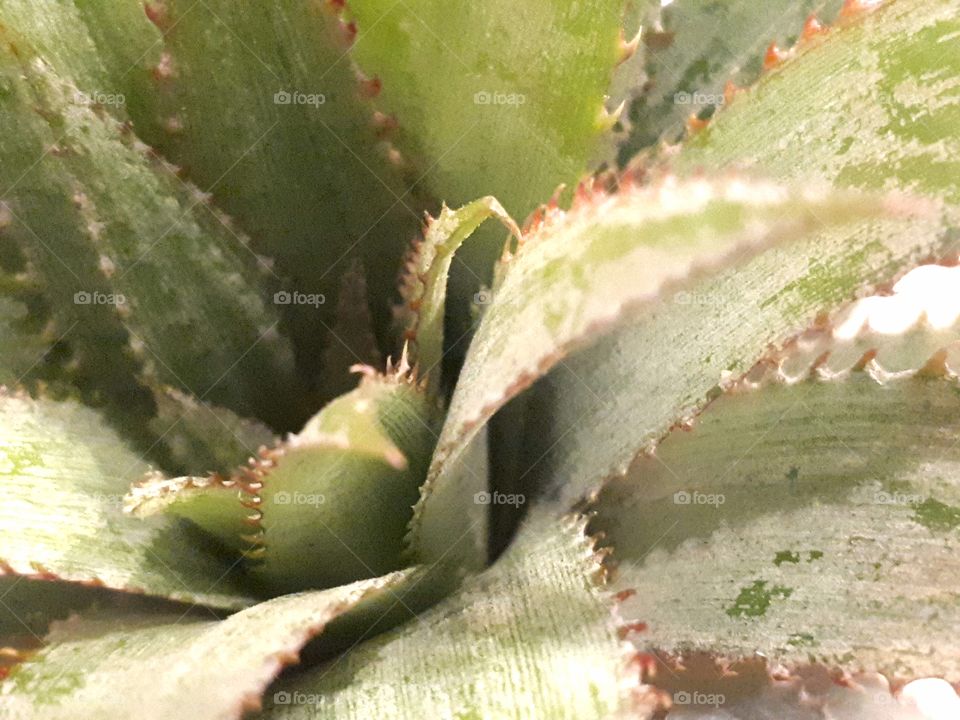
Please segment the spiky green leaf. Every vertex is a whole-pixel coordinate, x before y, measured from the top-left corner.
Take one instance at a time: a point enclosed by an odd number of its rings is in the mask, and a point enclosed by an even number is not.
[[[128,511],[145,518],[163,512],[190,520],[247,559],[252,580],[268,593],[287,592],[309,587],[331,587],[399,568],[403,537],[435,439],[438,407],[405,365],[384,375],[369,373],[357,389],[327,404],[300,432],[274,448],[265,450],[231,477],[150,479],[136,486],[128,498]]]
[[[359,35],[353,53],[362,69],[381,78],[383,86],[377,105],[394,116],[399,124],[397,144],[415,163],[414,177],[435,197],[455,207],[487,194],[497,197],[514,217],[523,218],[561,183],[576,183],[584,172],[599,135],[614,122],[607,115],[605,95],[621,51],[618,42],[625,4],[622,0],[582,3],[500,0],[454,7],[440,0],[400,4],[384,0],[355,2]],[[500,250],[504,235],[491,229],[461,255],[476,275],[461,278],[475,284],[487,274],[490,262]]]
[[[206,399],[281,426],[300,402],[290,346],[279,332],[277,310],[266,302],[265,268],[238,234],[226,228],[196,188],[185,184],[150,154],[129,129],[94,100],[106,91],[89,87],[99,76],[96,55],[61,24],[70,18],[50,17],[12,2],[2,8],[4,46],[0,58],[4,98],[0,111],[5,132],[0,148],[3,171],[2,203],[8,220],[2,232],[20,246],[51,307],[56,326],[55,337],[73,347],[76,381],[94,401],[109,401],[134,432],[154,411],[143,380],[153,377]]]
[[[356,647],[346,655],[278,685],[265,717],[287,720],[330,718],[366,718],[387,711],[396,718],[453,717],[575,718],[579,720],[605,717],[616,708],[621,690],[616,679],[621,659],[606,600],[597,584],[599,567],[581,523],[570,522],[561,528],[553,512],[541,507],[521,531],[517,541],[493,568],[466,581],[458,591],[406,625]]]
[[[957,155],[960,141],[957,130],[960,113],[960,58],[950,51],[960,24],[957,0],[900,0],[878,4],[846,18],[828,32],[792,50],[787,59],[720,112],[704,133],[697,134],[677,157],[677,164],[685,169],[751,165],[785,178],[820,178],[841,186],[866,189],[895,188],[941,197],[955,204],[960,202]]]
[[[406,267],[401,289],[404,296],[404,320],[406,336],[412,341],[413,360],[430,379],[434,388],[439,387],[440,374],[444,348],[444,325],[447,292],[450,270],[455,254],[463,244],[485,220],[495,217],[518,239],[522,236],[519,228],[495,198],[487,196],[455,210],[451,210],[445,206],[437,217],[430,219],[423,239],[416,244]]]
[[[121,618],[107,614],[75,617],[55,625],[43,650],[15,668],[0,688],[0,712],[6,719],[70,718],[96,720],[106,717],[168,718],[181,716],[205,720],[232,720],[259,706],[261,693],[282,668],[297,662],[301,648],[330,624],[354,621],[352,617],[388,607],[424,575],[412,569],[326,591],[289,595],[260,604],[220,621],[188,613],[127,615]]]
[[[182,524],[164,517],[145,522],[124,516],[121,501],[130,483],[151,469],[94,411],[72,402],[41,401],[0,389],[0,404],[4,500],[0,507],[0,565],[4,573],[114,588],[222,608],[243,607],[253,600],[238,588],[237,574],[216,549]]]
[[[381,340],[386,337],[395,278],[405,245],[413,235],[419,215],[419,203],[404,191],[368,96],[371,89],[360,80],[348,54],[353,35],[338,3],[291,1],[235,4],[232,0],[161,0],[143,3],[120,0],[85,2],[77,3],[106,64],[114,70],[113,82],[130,98],[128,110],[141,137],[184,171],[246,230],[258,251],[274,258],[293,301],[280,308],[298,343],[298,364],[313,377],[320,371],[315,341],[333,323],[340,278],[356,257],[364,262],[372,311]]]
[[[690,653],[703,652],[718,658],[742,660],[759,653],[770,661],[796,668],[812,660],[850,670],[878,671],[897,681],[935,675],[956,682],[960,672],[950,638],[957,621],[958,572],[955,547],[960,526],[956,432],[958,393],[957,377],[892,377],[883,369],[892,348],[865,367],[836,376],[806,378],[787,385],[774,370],[716,399],[697,419],[690,432],[674,431],[648,457],[638,458],[627,475],[606,485],[594,507],[593,531],[603,532],[618,561],[618,584],[638,591],[621,608],[621,614],[647,624],[630,638],[643,651],[655,652],[667,668]]]
[[[567,368],[568,356],[642,311],[647,315],[661,313],[672,292],[693,286],[709,270],[739,266],[769,247],[806,235],[826,225],[862,218],[882,211],[882,201],[831,193],[815,194],[792,193],[771,185],[731,180],[681,182],[668,178],[651,187],[626,190],[611,196],[601,193],[565,216],[559,211],[525,239],[515,257],[508,259],[474,342],[451,405],[411,531],[411,548],[421,557],[435,560],[450,550],[449,543],[465,518],[481,511],[469,501],[473,494],[487,489],[487,476],[472,465],[482,450],[484,425],[501,407],[557,365]],[[487,538],[478,533],[463,540],[454,556],[468,564],[481,562]],[[604,467],[598,464],[579,476],[563,475],[572,482],[569,493]],[[646,352],[658,352],[662,346],[650,345]],[[620,398],[634,404],[632,394]],[[592,378],[585,369],[579,377]],[[550,422],[542,415],[538,423]]]
[[[959,124],[950,120],[956,107],[956,72],[931,49],[948,43],[957,29],[955,0],[924,4],[903,0],[852,17],[806,48],[726,109],[672,161],[682,168],[725,167],[738,163],[758,165],[773,175],[928,193],[946,201],[939,214],[909,220],[881,220],[828,229],[804,241],[766,253],[735,271],[724,271],[689,288],[564,363],[537,386],[528,401],[537,424],[521,441],[527,452],[516,473],[533,487],[549,484],[586,491],[606,477],[627,467],[637,453],[663,435],[674,423],[698,411],[726,377],[747,371],[766,347],[807,326],[818,313],[831,309],[877,284],[892,282],[903,269],[930,257],[949,258],[956,250],[956,201],[960,189],[949,151],[960,142]],[[912,104],[919,77],[938,77],[928,88],[933,102],[910,105],[911,112],[902,112],[883,98],[895,97]]]
[[[704,2],[700,0],[677,0],[662,7],[658,1],[643,30],[645,70],[642,87],[625,112],[630,134],[620,149],[621,161],[626,164],[638,152],[662,139],[674,140],[682,133],[686,119],[724,105],[728,99],[726,91],[728,81],[736,88],[749,86],[761,73],[766,50],[772,42],[786,48],[800,37],[806,18],[814,14],[822,24],[832,20],[841,4],[840,0],[781,0],[762,2]]]

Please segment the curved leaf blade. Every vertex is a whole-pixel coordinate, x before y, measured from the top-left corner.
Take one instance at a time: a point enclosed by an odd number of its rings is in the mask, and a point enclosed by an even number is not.
[[[359,77],[348,56],[353,33],[343,16],[343,3],[290,1],[237,4],[229,0],[137,2],[84,0],[78,4],[105,63],[121,73],[111,81],[130,97],[129,112],[142,138],[179,167],[245,229],[257,250],[275,259],[278,274],[289,281],[285,289],[294,300],[281,306],[289,334],[297,339],[297,363],[313,381],[319,375],[322,353],[316,352],[315,339],[334,323],[341,277],[357,257],[363,261],[369,283],[367,291],[379,339],[386,340],[397,272],[404,248],[414,234],[421,207],[405,192],[368,95],[374,89]],[[125,68],[131,43],[144,50]],[[293,426],[309,417],[309,411],[296,419]]]
[[[327,404],[301,431],[272,449],[265,449],[231,477],[149,479],[135,486],[127,498],[127,511],[144,518],[163,513],[190,520],[246,560],[252,582],[266,593],[275,594],[313,587],[332,587],[400,568],[402,541],[435,440],[438,408],[404,360],[384,376],[369,370],[357,389]]]
[[[841,377],[803,380],[790,385],[767,379],[758,390],[743,386],[715,400],[698,418],[690,433],[673,432],[658,445],[655,457],[639,458],[626,476],[611,481],[598,496],[591,530],[604,533],[618,560],[618,585],[638,590],[620,612],[647,625],[631,637],[640,650],[662,654],[664,663],[697,651],[728,661],[760,655],[793,668],[813,661],[850,670],[878,671],[900,681],[935,675],[956,682],[960,675],[950,629],[956,625],[957,560],[953,548],[960,525],[956,431],[957,378],[883,377],[861,370]]]
[[[850,184],[863,157],[870,158],[870,183],[853,183],[863,187],[928,192],[947,201],[940,214],[906,221],[889,219],[828,229],[803,241],[765,253],[735,271],[725,271],[697,283],[653,311],[641,315],[573,357],[539,383],[527,400],[537,428],[522,439],[527,453],[517,472],[530,487],[566,487],[586,495],[606,478],[623,471],[643,448],[649,447],[675,423],[698,412],[726,378],[746,372],[767,348],[810,324],[814,317],[881,283],[890,283],[906,268],[928,259],[952,257],[956,251],[957,174],[950,171],[949,149],[958,143],[957,124],[949,121],[956,99],[950,92],[956,81],[952,66],[934,58],[927,40],[946,40],[956,28],[955,2],[920,4],[905,0],[844,20],[840,27],[817,39],[722,112],[672,162],[687,171],[740,163],[758,165],[775,176]],[[892,89],[910,103],[916,79],[929,74],[943,80],[929,89],[937,99],[929,107],[911,106],[915,112],[889,116],[883,106],[884,93]],[[925,135],[931,143],[900,142],[898,138]],[[864,74],[864,67],[890,68],[888,74]],[[853,139],[864,152],[857,155],[842,139]],[[927,185],[915,182],[914,171],[930,180]],[[897,125],[897,135],[882,130]]]
[[[334,589],[286,596],[256,605],[221,621],[190,617],[185,614],[76,617],[54,626],[46,648],[17,667],[0,687],[0,710],[5,718],[98,718],[134,715],[144,718],[190,717],[199,720],[232,720],[259,706],[262,691],[283,667],[297,662],[301,648],[334,621],[350,621],[350,615],[379,607],[422,576],[412,569]]]
[[[517,541],[492,569],[467,580],[459,590],[422,614],[418,620],[351,649],[349,653],[303,675],[279,683],[265,717],[289,720],[328,718],[365,718],[388,712],[397,718],[456,717],[574,718],[578,720],[606,717],[617,707],[620,691],[615,673],[620,662],[619,642],[611,626],[609,610],[597,585],[599,567],[581,523],[563,522],[542,508],[521,531]]]
[[[383,80],[377,104],[384,112],[394,115],[398,123],[397,145],[416,165],[418,178],[432,196],[457,206],[487,194],[497,197],[514,217],[523,217],[562,183],[576,183],[584,173],[599,136],[614,123],[603,106],[615,65],[623,57],[619,39],[624,0],[605,0],[588,4],[502,0],[454,7],[439,0],[399,4],[383,0],[354,2],[359,34],[352,52],[361,68]],[[501,248],[502,234],[481,232],[480,241],[465,249],[461,258],[480,278],[486,277],[489,265]]]
[[[437,410],[434,402],[403,365],[385,376],[367,375],[357,390],[330,403],[274,456],[262,475],[263,489],[259,490],[263,550],[262,561],[252,567],[252,577],[272,592],[308,587],[330,587],[361,578],[373,576],[401,567],[403,538],[436,437]]]
[[[124,118],[116,119],[92,100],[90,84],[104,79],[88,37],[64,26],[71,18],[47,14],[56,2],[41,11],[11,3],[4,6],[4,43],[0,69],[7,92],[0,108],[6,133],[2,146],[3,202],[10,216],[3,232],[20,246],[51,307],[58,336],[74,348],[75,380],[90,397],[105,398],[133,432],[155,412],[146,384],[156,379],[248,415],[258,415],[279,427],[302,400],[289,343],[278,331],[279,316],[265,298],[268,283],[264,267],[238,234],[225,226],[198,190],[179,179],[132,134]]]
[[[631,102],[626,114],[629,124],[629,135],[620,147],[620,159],[625,165],[639,152],[663,140],[676,140],[690,115],[699,116],[706,110],[721,107],[733,99],[737,86],[748,86],[756,80],[762,70],[765,51],[772,42],[786,47],[800,35],[806,18],[819,15],[819,22],[832,20],[841,5],[840,0],[780,0],[764,2],[702,2],[698,0],[676,0],[651,12],[657,18],[644,27],[645,66],[646,76],[641,90]]]
[[[431,381],[431,386],[435,391],[440,385],[439,378],[444,348],[444,324],[449,276],[454,257],[463,244],[487,219],[496,218],[519,240],[522,234],[514,221],[493,196],[487,196],[454,211],[444,206],[436,218],[429,218],[423,239],[416,242],[407,263],[400,288],[405,302],[403,309],[405,336],[412,344],[411,350],[413,361]]]
[[[471,446],[488,420],[506,403],[576,351],[641,311],[660,304],[667,290],[691,287],[703,273],[715,268],[741,264],[773,245],[781,245],[831,223],[841,223],[883,212],[883,201],[832,194],[797,194],[766,184],[732,180],[680,182],[667,178],[648,188],[627,188],[615,195],[601,194],[562,217],[554,217],[526,238],[515,257],[508,259],[462,373],[408,537],[415,556],[434,560],[449,550],[449,540],[463,519],[485,511],[471,501],[475,493],[487,490],[485,477],[470,467]],[[467,566],[482,565],[486,538],[475,536],[464,540],[454,556]]]
[[[681,169],[752,166],[782,178],[823,179],[842,187],[897,189],[944,198],[954,207],[960,200],[956,159],[960,143],[956,129],[960,103],[960,64],[955,53],[942,51],[951,46],[959,26],[956,0],[895,0],[846,18],[834,29],[794,48],[781,63],[716,116],[707,129],[691,138],[674,160]],[[955,209],[950,217],[956,223]]]
[[[72,402],[40,400],[2,390],[0,394],[2,465],[5,499],[0,508],[0,559],[3,573],[100,586],[222,608],[238,608],[252,603],[250,596],[239,589],[236,571],[181,524],[168,520],[139,521],[122,515],[121,502],[129,483],[150,470],[149,466],[112,431],[94,411]]]

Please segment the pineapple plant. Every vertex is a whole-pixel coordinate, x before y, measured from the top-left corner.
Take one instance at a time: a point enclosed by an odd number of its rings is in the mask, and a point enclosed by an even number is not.
[[[0,474],[0,718],[578,718],[960,718],[958,627],[960,253],[960,3],[956,0],[672,0],[484,0],[474,3],[368,0],[0,0]]]

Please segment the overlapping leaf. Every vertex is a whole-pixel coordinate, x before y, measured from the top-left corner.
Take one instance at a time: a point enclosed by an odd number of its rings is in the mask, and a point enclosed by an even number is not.
[[[492,569],[470,579],[455,593],[408,624],[352,649],[348,654],[274,687],[276,693],[264,717],[295,720],[319,718],[366,718],[386,711],[398,718],[451,717],[474,718],[504,717],[585,719],[607,717],[617,706],[621,690],[616,679],[621,658],[607,603],[597,585],[600,567],[580,522],[560,527],[553,513],[541,508],[521,531],[517,541]]]
[[[564,217],[553,217],[524,241],[515,257],[508,258],[460,378],[411,530],[411,546],[418,556],[433,560],[450,551],[450,541],[465,518],[481,512],[469,500],[475,493],[487,490],[487,478],[471,466],[472,444],[483,441],[479,431],[499,408],[558,364],[565,368],[568,356],[645,307],[656,306],[669,292],[693,286],[706,269],[739,265],[769,247],[809,233],[828,224],[863,218],[884,210],[882,201],[831,193],[813,194],[791,193],[770,185],[732,180],[681,182],[668,178],[650,188],[627,188],[615,195],[598,194]],[[487,537],[478,534],[462,540],[454,556],[468,564],[482,563]],[[604,467],[596,463],[578,476],[563,470],[573,496],[575,484],[593,477]],[[623,395],[619,400],[635,404],[634,385]],[[651,345],[646,352],[659,352],[659,345]]]
[[[444,325],[449,277],[454,255],[485,220],[496,217],[518,240],[521,236],[519,228],[494,197],[484,197],[453,211],[444,206],[437,218],[430,218],[423,239],[415,245],[407,262],[401,289],[404,300],[402,319],[406,336],[413,344],[412,350],[415,360],[428,375],[435,390],[440,384],[441,363],[444,350]]]
[[[435,439],[438,408],[404,361],[385,375],[370,372],[355,390],[329,403],[298,433],[273,449],[263,449],[250,464],[229,477],[150,479],[136,486],[128,499],[128,510],[145,517],[161,513],[188,519],[248,560],[252,581],[271,594],[313,587],[331,587],[399,568],[403,537]]]
[[[4,43],[1,59],[4,86],[2,159],[5,235],[18,243],[51,307],[56,326],[53,336],[73,347],[76,380],[94,400],[110,402],[133,433],[153,414],[153,401],[141,384],[144,374],[233,409],[281,425],[300,402],[289,343],[278,333],[276,310],[265,302],[264,268],[236,234],[226,229],[205,205],[203,196],[154,159],[123,123],[103,110],[104,92],[93,85],[104,77],[89,41],[60,14],[46,15],[12,1],[3,5]]]
[[[628,466],[638,451],[662,436],[671,425],[701,408],[727,374],[745,372],[768,346],[807,326],[818,313],[833,308],[874,284],[891,282],[902,269],[930,257],[949,257],[955,250],[955,200],[960,189],[949,155],[960,139],[951,115],[956,107],[956,74],[930,51],[956,30],[956,2],[947,1],[924,6],[905,0],[846,19],[841,26],[807,44],[805,49],[725,110],[672,161],[684,169],[728,167],[732,163],[757,164],[773,175],[851,184],[853,176],[870,177],[859,186],[929,193],[947,201],[940,212],[908,220],[879,220],[826,230],[803,241],[767,252],[735,271],[723,271],[686,289],[569,360],[540,383],[528,402],[539,423],[522,444],[528,451],[517,472],[533,487],[547,483],[585,490]],[[929,87],[934,101],[902,113],[885,100],[888,92],[909,102],[917,78],[929,75],[941,79]],[[924,136],[928,144],[911,141],[909,136]]]
[[[238,588],[238,576],[224,557],[183,524],[166,518],[144,522],[122,515],[122,498],[130,484],[151,468],[109,428],[96,412],[72,402],[37,400],[3,390],[0,399],[3,483],[5,500],[0,507],[0,565],[4,574],[23,575],[145,593],[161,597],[225,608],[238,608],[253,602],[250,596]],[[25,608],[11,608],[17,614]]]
[[[747,368],[767,343],[922,256],[947,252],[956,215],[956,68],[935,53],[957,33],[956,0],[938,0],[916,16],[917,0],[905,0],[865,20],[852,20],[739,100],[677,161],[682,169],[751,161],[776,174],[929,194],[946,205],[915,220],[883,219],[892,204],[845,191],[801,193],[743,180],[665,182],[583,198],[568,215],[551,206],[515,254],[504,259],[411,528],[412,552],[433,564],[474,569],[485,561],[490,506],[547,492],[562,504],[537,508],[499,562],[412,624],[281,686],[271,713],[284,717],[371,716],[391,705],[401,716],[607,716],[619,700],[617,638],[582,560],[594,550],[577,525],[558,533],[556,516],[686,414],[700,409],[726,375]],[[719,482],[745,513],[734,518],[750,537],[790,541],[768,558],[765,544],[717,534],[731,582],[689,610],[697,637],[684,646],[685,616],[658,605],[654,643],[677,653],[694,646],[735,655],[758,647],[792,661],[806,654],[838,662],[851,648],[888,673],[958,672],[952,660],[924,650],[954,620],[937,569],[955,565],[943,547],[958,524],[949,438],[954,379],[896,379],[882,386],[863,376],[840,382],[809,382],[716,401],[717,433],[677,440],[676,463],[700,472],[737,447],[725,422],[757,430],[756,474],[771,478],[796,435],[765,431],[796,392],[823,397],[829,436],[803,417],[802,458],[782,473],[800,497],[772,506],[780,484]],[[397,567],[403,525],[432,444],[432,407],[419,388],[403,383],[373,393],[372,380],[331,404],[299,434],[231,481],[170,485],[181,492],[157,498],[158,508],[189,518],[219,540],[217,552],[183,555],[193,533],[165,519],[130,520],[86,497],[126,483],[146,467],[107,430],[81,439],[77,426],[97,416],[77,406],[4,396],[18,443],[9,463],[17,499],[0,534],[0,556],[17,572],[82,582],[104,576],[108,585],[233,608],[249,600],[240,593],[201,591],[200,577],[219,578],[221,551],[246,552],[259,587],[274,592],[341,582]],[[166,48],[132,81],[139,127],[157,132],[168,154],[195,162],[206,189],[219,184],[225,161],[244,166],[222,186],[261,235],[274,235],[288,265],[319,287],[356,234],[349,228],[319,250],[302,242],[315,226],[288,223],[281,213],[329,180],[297,187],[279,181],[265,195],[259,178],[290,180],[311,162],[258,145],[271,121],[296,131],[316,139],[313,107],[291,108],[265,91],[272,79],[311,81],[328,67],[331,32],[350,31],[318,4],[244,9],[234,18],[223,4],[166,2],[147,6]],[[48,692],[40,713],[96,716],[117,711],[116,691],[151,701],[150,712],[232,718],[248,706],[287,658],[262,659],[298,647],[337,611],[352,588],[276,600],[221,623],[149,617],[139,629],[81,621],[5,684],[0,699],[26,717],[36,694]],[[103,112],[63,95],[116,72],[158,32],[130,11],[124,3],[117,27],[136,27],[129,47],[106,49],[114,31],[72,36],[67,27],[48,27],[27,55],[8,54],[8,89],[39,102],[43,123],[26,111],[11,113],[37,150],[62,122],[76,154],[46,159],[39,193],[54,227],[86,226],[72,246],[94,288],[114,289],[116,261],[89,250],[86,235],[103,243],[96,208],[123,204],[95,182],[99,146],[141,151]],[[607,17],[577,8],[483,6],[456,17],[437,6],[444,30],[414,62],[385,63],[373,25],[401,52],[424,19],[408,7],[368,4],[370,54],[408,95],[383,99],[409,114],[420,137],[406,146],[431,163],[425,185],[433,191],[449,180],[437,142],[463,115],[425,112],[465,99],[438,91],[451,77],[436,60],[444,46],[481,29],[488,44],[504,44],[511,68],[523,46],[498,21],[551,16],[605,58]],[[441,353],[443,294],[451,250],[492,208],[483,202],[454,214],[418,274],[422,352],[433,364]],[[518,121],[465,146],[474,162],[456,165],[464,184],[486,174],[503,181],[508,208],[521,181],[540,197],[518,138],[544,139],[544,128]],[[570,122],[548,102],[574,84],[535,86],[551,142],[571,131],[559,165],[586,148],[581,126],[603,63],[578,65],[581,95]],[[851,569],[867,595],[883,593],[904,579],[912,594],[884,596],[871,605],[849,594],[809,620],[790,603],[818,597],[818,573],[847,578]],[[607,529],[627,559],[645,552],[649,527],[667,515],[654,496],[648,525],[613,523]],[[216,452],[202,443],[182,453],[220,467],[256,436],[234,416],[211,412],[241,435]],[[154,364],[141,347],[140,358],[111,362],[102,390],[136,392],[143,368]],[[846,543],[808,530],[822,512],[836,527],[885,539],[893,527],[904,546]],[[107,360],[136,333],[110,307],[97,318]],[[860,618],[824,643],[836,614],[877,612],[891,636],[878,639]],[[468,56],[472,79],[514,81],[483,51]],[[518,95],[502,106],[495,87],[473,101],[528,118]],[[658,598],[688,602],[683,572],[673,572]],[[744,119],[751,111],[793,108],[755,133]],[[506,141],[507,174],[490,173],[490,138]],[[861,501],[860,491],[925,496],[904,505]],[[80,2],[82,16],[98,28],[114,3]],[[64,58],[83,57],[92,41],[108,59],[64,71]],[[694,538],[712,519],[693,500],[685,534]],[[211,48],[225,43],[228,72],[206,76]],[[910,430],[889,442],[869,429],[906,418]],[[228,117],[227,145],[213,119],[240,102],[249,113]],[[903,620],[920,608],[926,625],[904,641]],[[178,661],[159,683],[149,672],[158,657]],[[812,446],[826,462],[800,474]],[[406,70],[423,62],[429,93]],[[524,431],[508,408],[487,424],[509,402],[531,422]],[[364,636],[350,631],[332,644],[341,650]],[[552,76],[544,63],[528,62],[534,79]],[[79,179],[92,185],[78,196],[61,193]],[[697,555],[689,545],[677,545],[669,560]],[[823,143],[825,158],[809,154],[809,135]],[[839,436],[859,461],[843,465]],[[155,82],[166,89],[158,101],[142,89]],[[672,570],[658,555],[639,567]],[[185,591],[170,590],[170,579],[185,572]],[[355,128],[354,101],[340,120]],[[22,157],[11,151],[12,167],[29,172]],[[284,633],[271,638],[284,608]],[[376,615],[384,599],[374,580]],[[256,78],[241,89],[240,69]],[[531,493],[503,496],[504,486]],[[616,520],[629,510],[613,501]],[[941,357],[927,371],[944,373]],[[433,23],[433,7],[418,8]]]
[[[397,146],[415,163],[414,176],[430,194],[454,207],[488,194],[497,197],[509,213],[521,220],[561,183],[576,183],[584,173],[599,136],[614,123],[605,106],[606,94],[615,65],[627,51],[619,41],[625,3],[621,0],[580,3],[502,0],[453,7],[441,0],[413,3],[394,3],[387,0],[364,0],[353,5],[359,21],[359,35],[353,53],[363,70],[382,78],[382,92],[376,103],[383,112],[393,114],[398,124]],[[481,240],[464,249],[461,258],[474,272],[454,277],[454,295],[485,278],[505,236],[492,226],[479,232]]]
[[[311,375],[319,372],[318,340],[333,320],[340,275],[348,270],[350,257],[362,257],[367,273],[372,310],[381,338],[385,337],[395,277],[404,248],[415,231],[418,207],[403,190],[369,100],[376,87],[359,79],[348,55],[356,28],[342,17],[344,3],[292,1],[236,4],[230,0],[137,2],[112,0],[77,3],[107,67],[113,71],[112,84],[130,98],[128,109],[140,136],[183,170],[252,236],[256,248],[276,260],[278,273],[288,279],[291,299],[282,309],[293,336],[297,338],[298,362]]]
[[[818,23],[832,20],[841,4],[838,0],[779,0],[775,2],[702,2],[698,0],[677,0],[662,7],[657,3],[644,29],[643,39],[646,76],[642,88],[631,101],[625,115],[629,125],[629,136],[620,149],[621,160],[625,165],[639,152],[663,139],[674,140],[681,133],[688,118],[710,108],[721,106],[733,98],[726,85],[747,86],[756,80],[761,71],[766,49],[774,42],[786,47],[799,37],[806,18],[819,15]]]
[[[957,378],[944,351],[919,359],[912,344],[870,332],[841,340],[832,326],[798,338],[706,408],[689,432],[674,431],[648,456],[639,458],[627,474],[608,483],[593,505],[592,532],[603,532],[618,561],[618,585],[638,591],[619,610],[627,619],[644,621],[630,637],[640,650],[653,653],[653,672],[670,686],[670,668],[692,653],[705,652],[717,658],[742,660],[756,654],[793,668],[814,661],[851,670],[879,671],[898,681],[933,675],[956,682],[960,671],[950,639],[956,619],[957,575],[955,545],[960,520],[956,432]],[[910,336],[927,335],[930,342],[960,339],[957,329],[934,331],[920,317]],[[821,352],[812,356],[803,346],[816,345]],[[927,307],[944,306],[933,295]]]
[[[950,50],[958,27],[956,0],[900,0],[864,6],[876,8],[845,17],[838,25],[794,49],[781,64],[719,113],[709,127],[689,141],[676,160],[683,169],[752,165],[783,178],[822,178],[842,186],[871,189],[896,187],[938,196],[956,204],[960,199],[956,156],[960,140],[957,133],[957,119],[960,108],[960,61]]]
[[[92,720],[110,716],[187,717],[203,720],[238,719],[244,712],[259,707],[261,692],[283,667],[297,662],[301,648],[333,622],[356,622],[367,613],[382,611],[424,577],[422,572],[412,569],[326,591],[289,595],[263,603],[220,621],[185,613],[80,616],[55,625],[44,649],[17,667],[0,687],[0,713],[5,718],[87,718]]]

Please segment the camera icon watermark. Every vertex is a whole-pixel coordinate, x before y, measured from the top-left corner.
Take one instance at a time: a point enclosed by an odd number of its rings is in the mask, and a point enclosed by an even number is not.
[[[522,306],[522,300],[514,295],[501,293],[495,294],[492,289],[483,288],[473,295],[473,304],[478,307],[486,307],[495,304],[499,307],[511,306],[520,309]]]
[[[725,503],[725,495],[720,493],[712,494],[704,493],[697,491],[690,492],[685,490],[680,490],[673,494],[673,503],[676,505],[704,505],[718,507]]]
[[[322,93],[306,93],[298,91],[290,91],[281,89],[274,93],[273,99],[274,105],[300,105],[311,106],[317,108],[326,103],[326,96]]]
[[[494,297],[492,292],[489,290],[481,290],[474,294],[473,298],[474,304],[483,306],[490,305],[493,301]]]
[[[473,101],[475,105],[488,106],[503,106],[518,107],[526,103],[526,95],[519,93],[509,93],[483,90],[475,93],[473,97]]]
[[[518,507],[524,504],[526,500],[525,495],[521,494],[509,494],[496,491],[491,492],[485,491],[474,494],[474,503],[478,505],[510,505]]]
[[[120,306],[126,304],[126,299],[124,295],[119,293],[104,293],[97,291],[90,292],[86,291],[79,291],[74,294],[73,299],[74,304],[79,305],[107,305]]]
[[[274,293],[273,300],[274,304],[279,305],[304,305],[311,306],[316,308],[326,303],[325,295],[320,293],[304,293],[297,291],[290,292],[286,291],[279,291]]]

